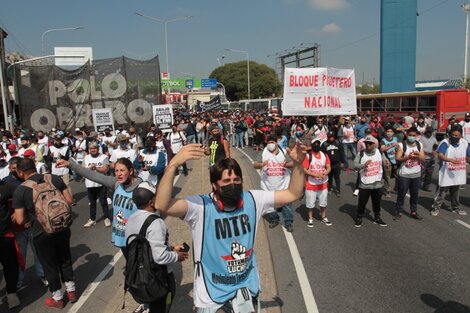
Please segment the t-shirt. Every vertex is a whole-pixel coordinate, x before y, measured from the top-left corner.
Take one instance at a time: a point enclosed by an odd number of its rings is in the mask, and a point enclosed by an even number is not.
[[[322,172],[326,171],[326,164],[330,164],[330,160],[327,154],[320,151],[316,156],[314,153],[306,155],[308,156],[303,160],[303,167],[308,170],[318,174]],[[306,190],[323,190],[327,188],[328,183],[328,176],[323,180],[318,179],[311,176],[306,176],[306,182],[305,186]],[[312,156],[312,162],[310,159],[310,155]]]
[[[8,199],[11,199],[16,188],[16,186],[2,182],[0,182],[0,237],[8,233],[13,231],[13,226],[11,220],[11,215],[10,210],[8,207]]]
[[[168,138],[170,140],[172,152],[175,154],[179,152],[179,151],[183,146],[185,140],[186,142],[186,138],[185,135],[181,132],[177,131],[179,132],[173,133],[174,132],[169,133]]]
[[[27,221],[32,220],[32,231],[33,237],[35,237],[42,234],[44,231],[43,227],[36,221],[36,217],[35,206],[33,202],[33,189],[22,185],[18,185],[13,195],[13,209],[22,208],[26,211],[24,213]],[[64,191],[67,187],[60,176],[52,175],[52,184],[60,191]],[[36,182],[43,181],[43,174],[36,174],[28,179]]]
[[[109,161],[108,156],[103,154],[99,154],[95,157],[94,157],[90,154],[86,155],[83,162],[83,166],[86,168],[90,168],[91,166],[95,166],[98,168],[109,165]],[[96,182],[92,181],[88,179],[85,179],[85,185],[88,189],[89,188],[101,187],[102,185]]]
[[[261,184],[261,188],[268,191],[283,190],[288,188],[290,180],[291,171],[285,167],[287,161],[286,156],[286,152],[278,148],[277,156],[271,152],[266,148],[262,151],[262,162],[268,161],[268,166],[264,166],[262,169]]]
[[[109,160],[111,162],[115,162],[119,159],[122,158],[126,158],[130,160],[132,162],[135,160],[136,156],[136,151],[132,149],[122,150],[119,146],[119,148],[113,150]]]

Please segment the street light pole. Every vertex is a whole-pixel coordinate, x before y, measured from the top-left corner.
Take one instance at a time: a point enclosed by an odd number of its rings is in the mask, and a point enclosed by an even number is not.
[[[194,16],[187,16],[166,20],[154,17],[148,16],[138,12],[135,12],[135,14],[141,17],[154,21],[159,22],[164,24],[165,40],[166,61],[166,68],[168,75],[169,73],[169,64],[168,45],[167,24],[170,23],[183,20],[191,19]],[[170,89],[168,86],[168,90]]]
[[[469,18],[470,8],[470,4],[463,4],[462,7],[463,10],[466,14],[466,34],[465,47],[464,73],[464,85],[466,88],[467,82],[467,75],[468,55],[468,46],[469,26]]]
[[[44,31],[41,38],[42,48],[42,53],[44,56],[45,52],[45,35],[48,33],[53,32],[64,31],[77,30],[84,29],[84,27],[83,26],[79,26],[77,27],[59,28],[55,29],[51,29]]]
[[[227,51],[235,52],[239,53],[243,53],[246,54],[247,64],[247,76],[248,94],[248,100],[252,99],[251,98],[250,91],[250,68],[249,55],[248,51],[239,50],[235,49],[224,49]]]

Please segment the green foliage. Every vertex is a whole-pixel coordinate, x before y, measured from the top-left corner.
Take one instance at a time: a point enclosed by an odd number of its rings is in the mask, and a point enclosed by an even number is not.
[[[356,93],[359,94],[376,94],[380,93],[380,85],[378,84],[372,84],[374,85],[367,84],[363,84],[365,85],[356,86]]]
[[[239,62],[226,64],[215,69],[209,76],[211,78],[215,78],[225,86],[227,98],[233,101],[243,100],[248,98],[247,67],[246,61],[241,61]],[[252,99],[261,98],[268,98],[274,95],[278,96],[281,91],[281,85],[274,70],[266,65],[250,61],[250,96]]]
[[[463,88],[470,89],[470,77],[465,78],[467,79],[462,79],[458,84],[459,87]]]

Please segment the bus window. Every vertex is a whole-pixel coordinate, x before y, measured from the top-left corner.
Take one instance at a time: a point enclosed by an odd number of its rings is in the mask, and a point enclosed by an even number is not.
[[[419,111],[436,111],[437,101],[437,97],[435,96],[421,96],[423,97],[419,97],[418,110]]]
[[[372,102],[375,100],[369,99],[364,99],[362,100],[361,101],[361,106],[360,110],[363,111],[367,110],[371,110],[372,106]]]
[[[418,111],[416,109],[417,102],[416,99],[418,98],[414,97],[404,97],[403,96],[402,101],[401,111],[410,112],[414,112]]]
[[[373,99],[373,108],[372,110],[376,112],[384,112],[385,110],[385,99],[381,98],[375,98],[377,99]]]
[[[396,112],[400,111],[400,98],[398,97],[396,98],[386,98],[386,111],[389,112]]]

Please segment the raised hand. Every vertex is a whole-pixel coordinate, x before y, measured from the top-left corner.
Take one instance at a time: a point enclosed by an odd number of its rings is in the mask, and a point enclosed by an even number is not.
[[[63,159],[58,159],[60,160],[57,160],[55,164],[57,168],[64,168],[69,166],[69,162],[68,161]]]
[[[304,160],[307,152],[307,148],[303,143],[299,142],[297,142],[292,148],[288,148],[287,151],[290,157],[294,163],[301,164]]]
[[[180,151],[171,159],[169,166],[172,165],[177,167],[189,160],[198,159],[199,159],[204,156],[204,148],[199,144],[189,144],[187,145],[182,147]]]

